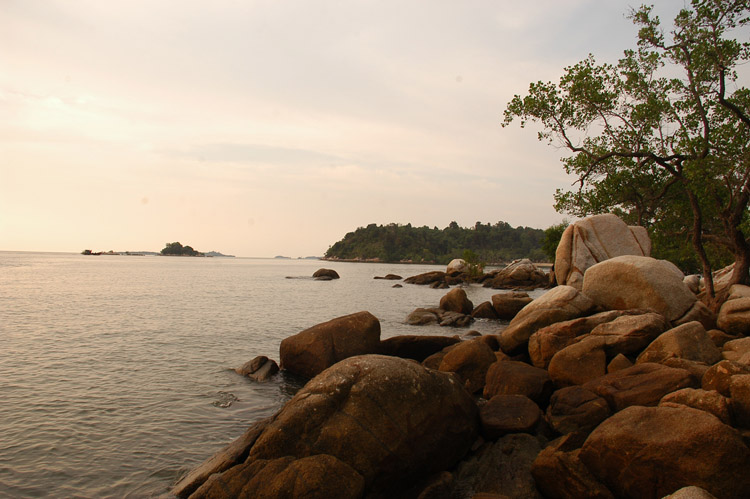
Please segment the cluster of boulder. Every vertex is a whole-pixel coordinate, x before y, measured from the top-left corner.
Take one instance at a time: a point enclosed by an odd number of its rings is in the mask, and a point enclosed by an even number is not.
[[[698,300],[674,265],[639,254],[616,255],[605,243],[624,235],[606,235],[594,220],[601,242],[580,230],[572,230],[568,245],[586,243],[591,259],[576,258],[556,277],[561,284],[521,308],[499,334],[457,337],[416,335],[380,339],[380,322],[368,312],[361,312],[320,324],[282,341],[280,349],[281,368],[311,379],[276,415],[251,426],[245,434],[180,481],[171,492],[180,497],[365,497],[662,498],[745,498],[750,486],[750,287],[733,286],[716,316]],[[440,306],[467,306],[457,291]],[[641,234],[624,226],[640,249],[649,248]]]
[[[457,284],[479,283],[488,288],[497,289],[529,290],[549,286],[551,277],[528,259],[520,259],[512,262],[504,268],[487,273],[473,274],[466,262],[460,258],[450,262],[445,272],[441,271],[432,271],[407,278],[404,282],[411,284],[427,285],[433,288],[444,289]]]
[[[413,325],[438,324],[442,326],[461,327],[467,326],[475,319],[510,320],[525,306],[533,300],[527,293],[516,291],[497,294],[492,296],[490,301],[486,301],[475,307],[463,288],[455,288],[440,299],[439,307],[427,308],[417,308],[406,317],[406,324]]]

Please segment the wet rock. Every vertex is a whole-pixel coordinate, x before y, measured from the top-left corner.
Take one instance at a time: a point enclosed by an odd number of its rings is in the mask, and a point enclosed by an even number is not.
[[[441,311],[435,308],[425,309],[427,308],[417,308],[407,316],[406,323],[410,325],[423,325],[437,323],[439,322],[439,316]]]
[[[384,276],[378,276],[374,277],[374,279],[379,280],[401,280],[404,278],[400,276],[393,274],[388,274]]]
[[[279,367],[275,361],[265,356],[258,356],[234,371],[239,374],[250,378],[256,381],[265,381],[269,379],[279,371]]]
[[[377,318],[368,312],[359,312],[319,324],[283,340],[280,346],[281,365],[286,370],[305,377],[311,378],[337,362],[352,356],[379,352],[380,344],[380,324]]]
[[[313,273],[313,278],[320,280],[331,280],[340,278],[339,274],[333,269],[326,269],[322,268]]]
[[[699,486],[720,498],[745,498],[750,487],[750,474],[737,472],[750,466],[750,452],[736,430],[722,423],[713,415],[690,408],[631,406],[612,416],[597,427],[584,443],[579,457],[595,477],[602,482],[618,497],[660,498],[688,485]]]

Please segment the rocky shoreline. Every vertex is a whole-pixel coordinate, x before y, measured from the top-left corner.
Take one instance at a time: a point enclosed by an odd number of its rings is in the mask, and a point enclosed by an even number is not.
[[[452,313],[471,318],[480,310],[511,321],[499,334],[450,336],[408,335],[381,340],[380,321],[366,310],[319,324],[281,341],[280,367],[310,380],[276,415],[252,425],[241,437],[180,480],[171,491],[172,496],[197,498],[260,497],[578,498],[582,497],[683,498],[744,498],[750,489],[750,299],[750,287],[733,285],[717,315],[701,302],[683,274],[670,263],[649,258],[650,244],[639,229],[634,230],[609,214],[577,222],[558,246],[555,274],[557,285],[533,301],[519,292],[501,292],[491,302],[474,307],[459,286],[446,294],[431,315]],[[242,372],[260,381],[276,373],[276,362],[262,357],[245,365]]]

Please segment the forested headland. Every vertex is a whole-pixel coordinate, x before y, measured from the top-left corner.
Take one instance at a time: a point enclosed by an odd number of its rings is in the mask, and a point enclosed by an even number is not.
[[[507,262],[520,258],[527,258],[539,262],[550,261],[542,248],[545,236],[544,230],[518,226],[514,228],[507,223],[501,221],[494,224],[477,222],[473,227],[465,228],[452,221],[445,229],[396,224],[381,225],[371,224],[366,227],[361,227],[345,235],[343,239],[332,245],[325,254],[325,259],[358,260],[446,264],[455,258],[463,258],[489,264]]]

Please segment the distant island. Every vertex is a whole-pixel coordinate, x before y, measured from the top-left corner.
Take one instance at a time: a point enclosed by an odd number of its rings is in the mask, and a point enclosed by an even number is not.
[[[215,251],[211,251],[203,253],[194,249],[188,245],[184,246],[179,242],[167,243],[164,249],[159,252],[143,251],[132,252],[134,251],[115,252],[114,250],[96,252],[89,249],[86,249],[81,252],[82,255],[94,255],[92,256],[105,255],[136,256],[180,256],[203,257],[219,257],[234,258],[234,255],[228,255]]]
[[[493,224],[477,222],[473,227],[467,228],[460,227],[454,220],[444,229],[397,224],[381,225],[371,224],[366,227],[361,227],[345,235],[343,239],[332,245],[325,254],[324,260],[333,260],[446,264],[455,258],[470,259],[488,264],[499,264],[521,258],[528,258],[536,262],[548,262],[549,258],[543,249],[545,234],[544,230],[521,226],[514,228],[504,221]]]

